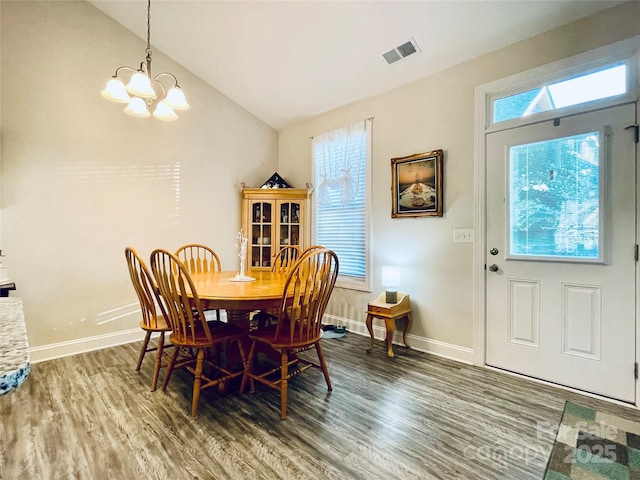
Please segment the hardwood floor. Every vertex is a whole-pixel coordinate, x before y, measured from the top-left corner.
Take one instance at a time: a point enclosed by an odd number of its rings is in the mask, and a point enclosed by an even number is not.
[[[334,389],[329,395],[321,371],[312,370],[290,382],[288,419],[280,421],[278,393],[256,384],[256,393],[238,396],[234,387],[225,396],[203,390],[197,419],[190,418],[191,378],[184,372],[175,372],[166,393],[148,391],[154,360],[147,357],[140,372],[134,371],[139,344],[132,344],[33,365],[31,375],[19,389],[0,397],[0,478],[7,480],[30,479],[311,479],[541,479],[566,399],[640,420],[637,410],[618,406],[482,368],[472,367],[396,346],[396,359],[388,359],[383,343],[378,341],[372,354],[367,354],[368,339],[351,333],[344,338],[323,340]]]

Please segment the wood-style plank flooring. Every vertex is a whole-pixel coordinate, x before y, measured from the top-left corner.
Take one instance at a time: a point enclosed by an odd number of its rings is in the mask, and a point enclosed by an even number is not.
[[[290,382],[288,419],[280,421],[278,393],[257,385],[255,394],[236,395],[237,388],[222,396],[215,391],[203,391],[197,419],[189,417],[192,380],[186,372],[176,372],[166,392],[149,392],[153,363],[152,355],[145,359],[141,372],[134,371],[139,344],[131,344],[33,365],[31,375],[19,389],[0,397],[0,478],[8,480],[101,479],[379,479],[541,479],[566,399],[640,420],[639,412],[483,368],[473,367],[396,346],[396,359],[388,359],[383,342],[378,341],[374,352],[366,354],[367,338],[350,333],[344,338],[323,340],[334,389],[329,395],[321,372],[313,369]]]

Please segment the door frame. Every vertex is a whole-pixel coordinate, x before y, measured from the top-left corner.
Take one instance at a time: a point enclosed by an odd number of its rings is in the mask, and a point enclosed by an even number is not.
[[[581,66],[587,67],[610,63],[617,60],[632,59],[631,80],[629,87],[629,94],[620,99],[598,103],[597,109],[638,100],[640,77],[639,66],[640,35],[628,39],[504,78],[477,86],[475,90],[474,173],[474,228],[476,233],[473,254],[473,344],[474,348],[473,365],[489,368],[486,364],[486,329],[487,325],[486,308],[486,254],[487,250],[486,237],[486,184],[487,178],[486,135],[497,128],[490,128],[488,104],[491,98],[497,94],[526,90],[526,85],[546,77],[552,77],[573,71]],[[635,317],[636,321],[636,362],[640,364],[640,265],[636,265]],[[636,243],[638,243],[638,226],[640,222],[640,188],[639,181],[640,173],[636,174]],[[636,407],[640,407],[640,381],[636,380]],[[538,121],[564,116],[551,113],[534,120]],[[640,161],[640,144],[636,144],[636,158]],[[582,111],[589,111],[583,107]]]

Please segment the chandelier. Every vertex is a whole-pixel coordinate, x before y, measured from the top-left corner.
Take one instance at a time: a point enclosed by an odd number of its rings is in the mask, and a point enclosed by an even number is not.
[[[156,106],[152,116],[160,120],[171,121],[178,119],[175,110],[187,110],[189,106],[182,90],[178,84],[177,79],[173,74],[164,72],[152,77],[151,70],[152,53],[150,45],[151,0],[148,0],[147,17],[147,38],[146,57],[145,61],[140,63],[140,69],[135,69],[128,66],[121,66],[117,68],[114,75],[108,82],[106,87],[100,94],[105,98],[115,102],[128,104],[124,111],[128,114],[137,117],[150,117],[148,107]],[[121,70],[134,72],[126,86],[118,75]],[[173,86],[167,91],[159,79],[166,76],[173,79]]]

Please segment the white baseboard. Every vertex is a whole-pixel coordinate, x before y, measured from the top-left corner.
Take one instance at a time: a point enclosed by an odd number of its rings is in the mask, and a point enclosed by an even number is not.
[[[473,365],[474,353],[473,349],[410,334],[407,334],[407,340],[412,349],[428,353],[467,364]],[[350,332],[369,337],[369,333],[364,322],[355,321],[337,316],[325,314],[323,320],[323,324],[344,325]],[[386,338],[386,330],[384,326],[376,325],[376,323],[381,323],[374,320],[373,328],[374,332],[374,337],[381,340]],[[405,345],[402,341],[402,332],[397,330],[395,331],[392,344]]]
[[[139,328],[134,328],[128,330],[90,337],[83,338],[36,347],[29,348],[30,359],[31,363],[36,363],[92,351],[143,340],[145,333]]]
[[[37,347],[31,347],[29,351],[31,363],[36,363],[129,343],[143,341],[144,333],[139,327],[123,331],[51,344]],[[414,335],[407,334],[408,342],[413,349],[468,364],[473,365],[473,349]],[[369,334],[365,323],[330,315],[324,315],[324,324],[344,325],[350,332],[368,337]],[[376,339],[383,339],[387,336],[384,326],[377,325],[374,320],[374,335]],[[393,344],[403,345],[402,338],[402,332],[396,331],[394,335]]]

